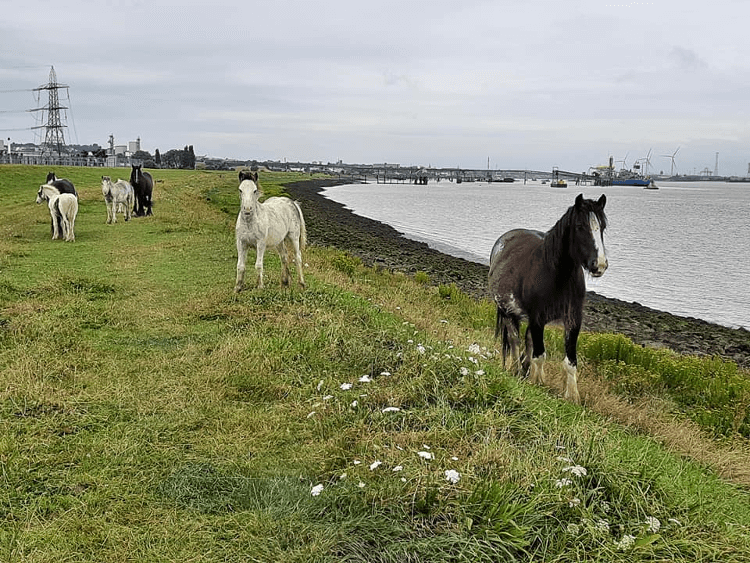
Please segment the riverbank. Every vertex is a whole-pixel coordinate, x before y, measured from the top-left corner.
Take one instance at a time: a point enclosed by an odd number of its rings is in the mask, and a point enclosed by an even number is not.
[[[310,243],[339,248],[359,257],[364,263],[410,274],[420,271],[427,273],[434,284],[453,284],[477,299],[487,298],[486,285],[488,266],[444,254],[431,248],[427,244],[406,238],[389,225],[354,214],[339,203],[325,197],[321,192],[327,187],[350,182],[336,179],[313,179],[284,185],[289,195],[301,202],[305,215]],[[725,327],[698,319],[681,317],[646,307],[638,303],[626,302],[589,292],[584,311],[583,329],[587,331],[620,333],[645,346],[668,348],[680,353],[698,355],[719,355],[735,362],[745,369],[750,369],[750,331]]]

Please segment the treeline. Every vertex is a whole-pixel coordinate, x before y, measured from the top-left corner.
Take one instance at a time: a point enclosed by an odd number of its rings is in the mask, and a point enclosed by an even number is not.
[[[172,149],[162,155],[157,147],[153,156],[148,151],[139,150],[132,155],[133,159],[141,160],[145,168],[193,169],[195,169],[196,158],[192,144],[180,149]]]

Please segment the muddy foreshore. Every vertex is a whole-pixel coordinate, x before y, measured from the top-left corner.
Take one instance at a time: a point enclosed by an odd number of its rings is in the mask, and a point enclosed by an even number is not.
[[[489,298],[486,289],[488,266],[440,253],[424,243],[407,239],[389,225],[356,215],[341,204],[324,197],[321,193],[324,188],[350,182],[336,179],[311,180],[285,184],[286,192],[301,203],[307,224],[308,240],[313,244],[336,247],[357,256],[366,264],[411,274],[420,270],[426,272],[434,284],[455,284],[465,292],[477,298]],[[624,334],[639,344],[656,347],[666,347],[681,353],[699,355],[718,355],[734,361],[744,369],[750,369],[750,331],[719,326],[699,319],[680,317],[640,305],[605,297],[589,291],[584,311],[583,330],[594,332],[608,332]]]

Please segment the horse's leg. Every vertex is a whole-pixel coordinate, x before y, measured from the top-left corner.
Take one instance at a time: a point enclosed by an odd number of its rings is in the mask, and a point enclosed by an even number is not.
[[[564,371],[566,375],[566,379],[564,397],[574,403],[580,403],[580,397],[577,385],[577,340],[580,330],[581,323],[579,321],[570,326],[566,326],[565,339],[565,346],[566,356],[563,362]]]
[[[53,225],[52,234],[52,240],[55,240],[61,238],[60,231],[61,231],[60,218],[56,209],[53,209],[51,215]]]
[[[71,216],[69,218],[67,227],[68,229],[68,234],[67,232],[68,237],[66,240],[70,242],[75,242],[75,235],[74,230],[75,220],[75,216],[71,212]]]
[[[234,289],[234,293],[239,293],[243,288],[246,265],[247,247],[242,240],[238,238],[236,244],[238,256],[236,276],[236,281]]]
[[[505,357],[510,351],[510,367],[514,368],[519,377],[523,377],[524,373],[520,356],[520,319],[513,316],[507,316],[501,312],[502,335],[503,341],[503,366],[505,369]]]
[[[546,385],[544,371],[544,363],[546,356],[543,337],[544,326],[530,321],[526,333],[526,347],[527,361],[530,360],[530,366],[529,370],[531,383]]]
[[[256,257],[255,268],[257,275],[257,285],[260,290],[264,287],[263,273],[263,264],[265,249],[265,241],[258,241],[256,248]]]
[[[280,257],[282,265],[281,274],[281,282],[282,286],[289,286],[289,257],[285,242],[283,239],[276,247]]]

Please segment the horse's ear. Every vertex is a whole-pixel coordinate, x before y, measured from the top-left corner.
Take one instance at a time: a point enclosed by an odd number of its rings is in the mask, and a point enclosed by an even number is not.
[[[244,171],[242,170],[240,170],[238,176],[240,182],[242,182],[244,179]]]
[[[605,207],[606,201],[606,195],[604,194],[602,194],[598,201],[598,203],[602,209]]]
[[[583,194],[579,194],[576,199],[575,202],[575,204],[576,208],[580,208],[582,204],[583,200]]]
[[[257,183],[258,181],[258,177],[259,177],[257,172],[251,172],[249,175],[253,181]]]

